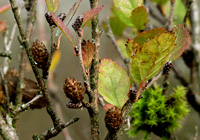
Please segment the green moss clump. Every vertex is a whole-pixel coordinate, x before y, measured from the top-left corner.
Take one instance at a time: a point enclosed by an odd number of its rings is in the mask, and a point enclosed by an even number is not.
[[[170,97],[166,98],[162,93],[162,89],[158,86],[154,88],[156,89],[149,89],[143,93],[143,98],[141,99],[137,102],[133,104],[130,114],[131,120],[131,128],[129,131],[129,136],[134,136],[140,131],[146,132],[146,136],[152,132],[157,135],[161,137],[163,138],[161,139],[169,139],[174,130],[180,127],[179,120],[180,120],[187,115],[189,111],[187,106],[187,102],[185,100],[185,95],[186,93],[184,87],[180,86],[178,86],[170,96]],[[147,137],[143,138],[146,139]]]

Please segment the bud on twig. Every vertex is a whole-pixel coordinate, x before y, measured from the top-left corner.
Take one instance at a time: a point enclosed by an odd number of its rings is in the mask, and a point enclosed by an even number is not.
[[[54,26],[53,25],[57,27],[56,23],[54,21],[52,16],[50,12],[47,12],[45,15],[46,19],[50,26]],[[64,21],[66,18],[66,14],[64,13],[60,13],[58,16],[58,18],[62,21]]]
[[[45,15],[46,19],[50,26],[54,26],[52,25],[57,26],[54,21],[50,12],[47,12]]]
[[[164,66],[162,71],[162,75],[164,75],[168,74],[170,70],[172,67],[172,61],[167,61],[169,62],[166,62]]]
[[[70,101],[65,105],[69,108],[76,109],[82,108],[83,106],[84,105],[80,102],[76,103],[74,103],[71,101]]]
[[[82,27],[83,20],[83,16],[81,15],[77,17],[75,21],[72,25],[73,29],[78,33],[78,36],[81,36],[80,31],[81,25]]]

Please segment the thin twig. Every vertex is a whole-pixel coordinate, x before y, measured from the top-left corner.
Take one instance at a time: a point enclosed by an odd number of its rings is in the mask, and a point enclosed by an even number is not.
[[[4,101],[6,101],[5,105],[6,103],[6,109],[8,110],[5,110],[9,113],[10,112],[9,108],[10,102],[10,98],[8,88],[7,81],[4,76],[2,69],[1,68],[0,73],[3,84],[5,94],[6,100]]]
[[[145,91],[146,90],[150,87],[159,79],[163,76],[161,71],[157,76],[153,78],[151,82],[145,87]]]
[[[59,124],[55,127],[54,127],[49,130],[45,131],[42,135],[38,136],[39,135],[33,135],[33,139],[36,140],[46,140],[56,136],[57,135],[65,128],[78,121],[80,119],[77,117],[73,117],[75,118],[72,118],[69,122],[64,124],[62,123]]]
[[[4,38],[5,52],[6,54],[10,54],[10,50],[12,45],[13,40],[16,30],[17,25],[16,22],[13,26],[9,40],[8,41],[7,36],[6,34]],[[9,61],[10,58],[9,57],[4,59],[3,68],[3,73],[6,74],[9,68],[10,59]]]
[[[159,21],[159,25],[164,25],[167,21],[167,20],[163,15],[158,8],[158,7],[155,6],[152,2],[148,0],[147,3],[148,3],[150,12],[152,16],[149,17],[152,17],[154,20],[155,18],[158,23]]]
[[[191,8],[191,3],[192,5],[193,0],[187,0],[186,8],[186,12],[183,22],[185,28],[186,26],[186,21],[189,16]]]
[[[19,68],[19,75],[17,85],[16,94],[15,105],[20,104],[22,102],[23,94],[23,86],[22,86],[24,83],[24,77],[26,66],[26,53],[23,47],[21,47],[21,53],[20,57],[21,56]],[[32,3],[30,8],[30,12],[28,14],[27,24],[26,31],[26,38],[28,43],[29,43],[33,28],[34,24],[36,20],[36,15],[35,17],[36,13],[37,3],[38,0],[32,0],[31,3]],[[19,117],[17,116],[15,116],[14,120],[16,127],[18,122]]]
[[[107,18],[105,22],[107,26],[108,30],[107,35],[112,41],[112,42],[114,45],[119,55],[125,64],[127,69],[129,69],[128,65],[129,63],[129,59],[126,59],[121,52],[120,48],[119,47],[116,42],[116,40],[113,33],[109,23],[109,19]]]
[[[174,9],[175,4],[175,0],[171,0],[170,13],[169,17],[168,30],[171,30],[173,25]]]
[[[47,104],[47,106],[46,108],[48,113],[51,118],[54,125],[55,126],[56,126],[60,123],[60,119],[59,118],[56,114],[51,102],[51,98],[49,96],[47,92],[47,87],[46,80],[44,80],[42,79],[38,69],[34,61],[33,56],[30,50],[29,49],[29,44],[26,38],[26,36],[23,28],[22,25],[21,19],[19,14],[17,5],[16,4],[15,0],[10,0],[10,2],[14,16],[18,26],[19,32],[21,36],[23,44],[23,46],[25,49],[30,62],[34,73],[38,83],[43,95],[45,100]]]
[[[28,110],[31,105],[35,103],[33,102],[35,102],[43,96],[41,95],[36,95],[34,98],[25,104],[24,104],[17,106],[18,107],[11,111],[11,112],[14,117],[20,113],[26,111],[24,110]]]
[[[12,127],[12,123],[11,125],[7,123],[6,122],[0,113],[0,134],[4,140],[19,140],[18,136],[17,135],[16,130]]]
[[[0,57],[9,57],[7,58],[11,59],[11,54],[10,53],[0,52]]]
[[[195,133],[194,140],[198,140],[199,136],[199,131],[198,126],[195,126]]]
[[[95,47],[94,52],[95,50],[94,58],[91,65],[90,74],[90,85],[93,92],[91,95],[92,98],[91,98],[89,102],[91,103],[92,108],[88,110],[90,116],[91,130],[91,139],[95,140],[99,140],[99,118],[98,101],[98,82],[99,64],[99,58],[100,41],[100,37],[101,33],[99,29],[99,16],[97,15],[91,20],[92,30],[92,39],[95,40],[94,49]],[[99,0],[90,0],[90,5],[91,9],[99,6]]]

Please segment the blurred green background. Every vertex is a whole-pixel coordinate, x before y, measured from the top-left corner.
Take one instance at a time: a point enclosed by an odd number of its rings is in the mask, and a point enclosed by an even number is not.
[[[58,88],[57,96],[61,103],[62,112],[64,117],[65,122],[69,121],[72,117],[76,116],[80,118],[78,122],[73,124],[67,128],[69,133],[73,140],[90,140],[90,124],[89,117],[88,113],[86,109],[80,110],[79,108],[78,110],[68,109],[65,105],[69,100],[65,96],[62,87],[63,87],[63,83],[66,77],[73,77],[79,81],[83,82],[81,69],[79,66],[79,61],[78,57],[74,56],[72,48],[70,44],[64,35],[61,40],[61,46],[60,44],[61,54],[61,59],[55,74],[56,76],[55,82]],[[45,109],[39,110],[29,110],[25,112],[21,113],[20,118],[18,132],[19,136],[21,140],[27,140],[32,139],[32,134],[40,134],[44,132],[44,131],[53,127],[51,120],[47,113]],[[45,46],[50,46],[50,28],[46,22],[44,14],[47,10],[44,0],[38,0],[37,19],[33,32],[33,34],[30,42],[32,43],[36,38],[42,41],[47,45]],[[200,129],[200,121],[199,114],[190,107],[190,113],[188,117],[181,122],[182,128],[174,133],[179,137],[179,140],[193,140],[196,132],[195,128]],[[112,44],[111,40],[106,37],[105,31],[101,37],[101,45],[100,54],[101,58],[107,57],[123,65],[123,63],[119,57],[117,52]],[[17,29],[16,35],[14,41],[12,45],[12,58],[11,67],[15,67],[18,68],[20,57],[20,46],[17,37],[19,34]],[[100,5],[105,5],[104,9],[100,13],[100,22],[108,16],[110,15],[110,9],[112,4],[112,0],[100,0]],[[15,21],[13,16],[11,10],[10,10],[0,15],[0,20],[7,20],[8,30],[11,31]],[[61,11],[67,13],[74,3],[74,0],[60,0],[60,5],[59,9],[56,14],[58,15]],[[103,140],[107,132],[107,130],[104,124],[104,118],[105,112],[100,106],[100,138]],[[83,0],[79,7],[77,12],[71,22],[73,22],[78,15],[85,12],[90,9],[89,0]],[[174,62],[183,70],[186,77],[190,76],[189,75],[189,70],[185,66],[181,60]],[[90,24],[84,28],[84,39],[91,39],[91,33]],[[137,139],[138,140],[142,139],[141,135],[138,135],[137,138],[128,138],[125,130],[122,136],[119,136],[119,140]],[[172,72],[171,76],[171,81],[170,90],[177,84],[179,84],[177,80],[173,78],[174,74]],[[31,71],[29,66],[27,66],[26,78],[35,79]],[[25,28],[26,22],[27,12],[22,9],[21,16]],[[62,132],[52,140],[63,140],[64,138]],[[3,37],[1,32],[0,37],[0,50],[3,51]],[[0,0],[0,7],[4,5],[10,3],[5,0]],[[158,140],[161,139],[153,135],[152,134],[152,139]],[[0,57],[0,66],[2,66],[3,59]],[[44,37],[39,33],[44,29]],[[69,27],[70,31],[75,35],[70,25]]]

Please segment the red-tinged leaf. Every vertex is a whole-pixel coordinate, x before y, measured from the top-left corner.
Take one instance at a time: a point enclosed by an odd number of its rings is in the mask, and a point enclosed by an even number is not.
[[[52,16],[54,21],[59,28],[64,34],[68,39],[74,48],[75,45],[74,44],[74,38],[70,31],[65,25],[57,16],[52,13],[51,14]]]
[[[59,0],[45,0],[46,2],[47,7],[49,12],[55,13],[57,10],[59,6]]]
[[[7,29],[6,24],[6,22],[4,21],[0,21],[0,33],[6,30]]]
[[[66,25],[67,26],[72,19],[78,8],[82,0],[78,0],[69,11],[67,14],[66,19],[66,23],[65,21]]]
[[[132,17],[130,17],[133,24],[138,30],[143,30],[145,29],[148,22],[149,22],[148,15],[146,8],[144,6],[140,6],[138,7],[132,11],[131,16]]]
[[[166,29],[162,28],[157,28],[149,30],[148,30],[137,35],[134,39],[134,41],[140,44],[141,45],[145,42],[151,39],[157,35],[162,33],[166,32]]]
[[[61,33],[60,36],[58,38],[57,49],[61,48],[60,47],[60,43],[62,35]]]
[[[83,62],[85,67],[88,68],[93,58],[94,54],[94,47],[93,43],[89,40],[88,39],[87,44],[85,40],[83,40],[81,46],[82,44],[82,54]]]
[[[103,8],[104,6],[103,4],[102,6],[94,8],[90,10],[83,14],[83,22],[81,27],[83,28],[86,24],[86,23],[96,16]]]
[[[10,9],[11,5],[9,4],[6,5],[1,7],[0,8],[0,14]]]
[[[69,11],[66,16],[65,23],[66,26],[68,26],[68,25],[72,19],[78,8],[82,0],[77,0],[79,1],[75,2],[73,6]],[[56,36],[60,36],[61,32],[59,29],[56,34]]]
[[[137,50],[135,55],[132,55],[129,69],[130,75],[131,80],[137,83],[142,86],[143,84],[143,82],[145,82],[157,74],[162,68],[164,64],[168,61],[175,46],[175,39],[176,39],[173,32],[166,32],[152,38],[152,39],[144,43],[141,47],[141,49]]]
[[[106,112],[107,111],[112,108],[116,106],[113,105],[111,104],[107,104],[103,106],[103,108]]]
[[[184,28],[184,25],[180,24],[178,25],[171,30],[175,33],[176,41],[175,40],[176,45],[174,49],[170,58],[171,61],[175,61],[176,60],[181,56],[188,46],[189,38],[189,34],[186,28]]]

